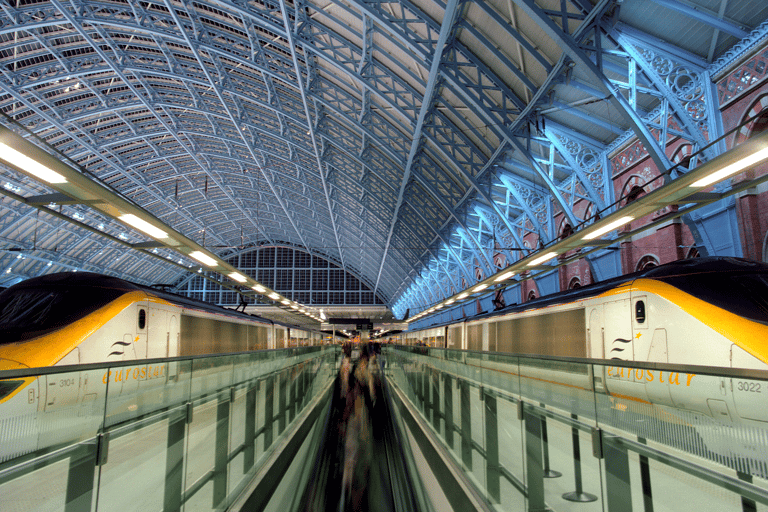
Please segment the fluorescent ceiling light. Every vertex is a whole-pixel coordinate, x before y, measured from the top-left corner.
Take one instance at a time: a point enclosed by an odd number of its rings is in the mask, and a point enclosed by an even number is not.
[[[290,301],[286,299],[282,300],[281,303],[285,305],[289,305],[290,303]]]
[[[438,310],[444,307],[444,304],[439,304],[433,309]]]
[[[474,287],[472,291],[474,292],[478,292],[488,288],[489,285],[487,284],[480,284],[475,287]]]
[[[117,218],[128,225],[137,229],[154,238],[158,238],[160,239],[168,237],[168,233],[133,214],[123,214]]]
[[[451,299],[447,301],[446,300],[445,305],[449,305],[454,303],[455,301],[455,299]]]
[[[274,300],[278,300],[280,297],[277,293],[271,292],[273,293],[268,294],[268,297]]]
[[[0,158],[20,169],[50,184],[59,184],[66,183],[67,179],[57,172],[3,143],[0,143]]]
[[[232,272],[228,274],[230,278],[238,282],[243,283],[247,281],[247,278],[243,275],[237,272]]]
[[[516,272],[512,271],[510,271],[501,275],[494,280],[494,282],[500,282],[510,278],[514,276]]]
[[[592,240],[600,237],[609,232],[634,220],[634,217],[628,216],[624,216],[604,226],[593,232],[582,237],[583,240]]]
[[[768,158],[768,146],[741,159],[736,161],[717,171],[693,183],[690,187],[698,188],[707,186],[733,175],[744,169],[760,162]]]
[[[463,292],[457,296],[457,300],[460,300],[465,298],[469,295],[468,294],[467,292]]]
[[[298,310],[296,309],[300,309],[298,308],[300,307],[294,304],[293,305],[292,303],[291,308]]]
[[[201,251],[194,251],[189,254],[189,256],[202,263],[209,266],[216,266],[217,264],[216,260]]]
[[[266,289],[262,286],[258,284],[256,284],[251,288],[259,293],[263,293],[266,292]]]
[[[531,261],[527,266],[530,267],[538,265],[547,261],[557,256],[557,252],[549,252]]]

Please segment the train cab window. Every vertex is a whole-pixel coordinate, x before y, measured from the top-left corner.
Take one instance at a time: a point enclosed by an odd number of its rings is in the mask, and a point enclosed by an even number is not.
[[[641,299],[635,303],[635,318],[636,322],[641,324],[645,322],[646,316],[645,303]]]
[[[144,329],[146,325],[146,310],[144,309],[139,309],[138,318],[138,329]]]

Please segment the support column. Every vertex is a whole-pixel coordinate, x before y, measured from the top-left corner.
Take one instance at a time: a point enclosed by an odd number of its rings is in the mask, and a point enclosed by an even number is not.
[[[628,454],[626,448],[620,446],[608,436],[604,434],[602,440],[604,459],[604,465],[606,473],[606,496],[607,508],[609,512],[632,512],[632,506]]]
[[[501,503],[500,490],[500,478],[499,455],[497,406],[497,400],[495,396],[485,394],[484,398],[485,410],[485,440],[486,462],[486,484],[489,500],[493,503]]]
[[[247,473],[255,463],[255,448],[256,414],[257,388],[255,385],[248,388],[246,393],[245,410],[244,464],[242,472]]]
[[[453,387],[452,389],[453,379],[450,375],[444,374],[443,388],[444,388],[443,396],[445,427],[444,436],[446,443],[449,448],[453,449],[454,445],[454,431],[453,408]]]
[[[461,427],[461,441],[462,461],[469,472],[472,470],[472,447],[471,424],[470,387],[467,382],[460,381]]]
[[[441,417],[440,410],[440,388],[439,384],[440,374],[436,369],[431,372],[431,397],[432,419],[433,426],[438,433],[440,430],[440,421]]]
[[[213,495],[212,506],[217,509],[227,497],[227,467],[229,451],[230,411],[232,393],[219,396],[219,401],[217,405],[217,415],[215,441],[214,476],[213,477]]]
[[[163,511],[168,512],[176,512],[181,510],[181,503],[184,490],[183,486],[184,478],[184,441],[189,415],[188,409],[193,406],[189,404],[179,411],[175,416],[170,419],[168,426],[166,452],[166,463]]]
[[[280,434],[286,429],[286,411],[287,389],[287,376],[285,370],[278,375],[278,386],[279,390],[278,397],[278,434]]]
[[[275,375],[273,374],[266,378],[265,382],[264,433],[264,449],[265,451],[272,445],[274,434],[274,402],[275,384],[274,386]]]
[[[526,485],[528,493],[528,512],[542,512],[546,510],[544,495],[544,469],[542,453],[542,423],[541,418],[533,414],[528,410],[524,408],[526,459]]]
[[[94,478],[97,467],[98,439],[83,443],[73,452],[70,458],[67,480],[67,486],[64,512],[90,512],[92,507]]]

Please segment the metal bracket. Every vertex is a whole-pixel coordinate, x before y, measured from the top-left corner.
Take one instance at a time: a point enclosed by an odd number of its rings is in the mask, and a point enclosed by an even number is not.
[[[187,407],[186,420],[187,424],[191,424],[193,421],[194,412],[194,408],[192,402],[187,402]]]
[[[603,448],[603,433],[602,429],[593,426],[591,431],[592,437],[592,446],[593,456],[599,459],[604,459]]]
[[[522,421],[524,418],[524,403],[522,400],[518,400],[517,403],[517,414],[518,420]]]
[[[102,466],[106,464],[108,460],[109,433],[98,433],[96,441],[96,451],[97,449],[96,458],[96,466]]]

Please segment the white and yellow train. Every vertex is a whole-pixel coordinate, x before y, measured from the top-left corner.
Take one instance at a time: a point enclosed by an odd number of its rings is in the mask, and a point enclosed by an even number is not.
[[[0,370],[57,366],[250,351],[286,347],[293,338],[320,338],[306,331],[294,329],[259,317],[193,300],[153,288],[137,285],[114,277],[84,272],[47,275],[23,281],[0,293]],[[0,403],[7,401],[22,389],[5,382],[0,387]]]
[[[768,423],[768,385],[743,379],[720,379],[628,367],[626,363],[643,362],[764,370],[768,370],[768,265],[736,258],[712,257],[679,261],[578,289],[572,290],[443,325],[400,334],[400,343],[493,352],[624,361],[621,365],[603,367],[602,374],[578,384],[587,389],[604,387],[605,393],[636,403],[665,405],[731,422],[749,420]]]
[[[735,258],[711,257],[679,261],[575,290],[571,290],[453,322],[404,333],[392,341],[453,349],[531,355],[534,359],[520,358],[520,385],[544,397],[559,396],[566,414],[581,409],[580,400],[592,403],[592,393],[598,392],[598,413],[639,436],[675,446],[763,478],[768,478],[768,378],[743,378],[747,373],[730,369],[768,370],[768,264]],[[596,359],[594,366],[569,364],[558,357]],[[483,358],[483,368],[494,368],[494,359]],[[511,372],[500,358],[497,365],[500,372]],[[556,357],[548,362],[536,361],[535,356]],[[684,365],[685,369],[676,369],[669,365]],[[467,364],[473,364],[472,359],[468,353]]]

